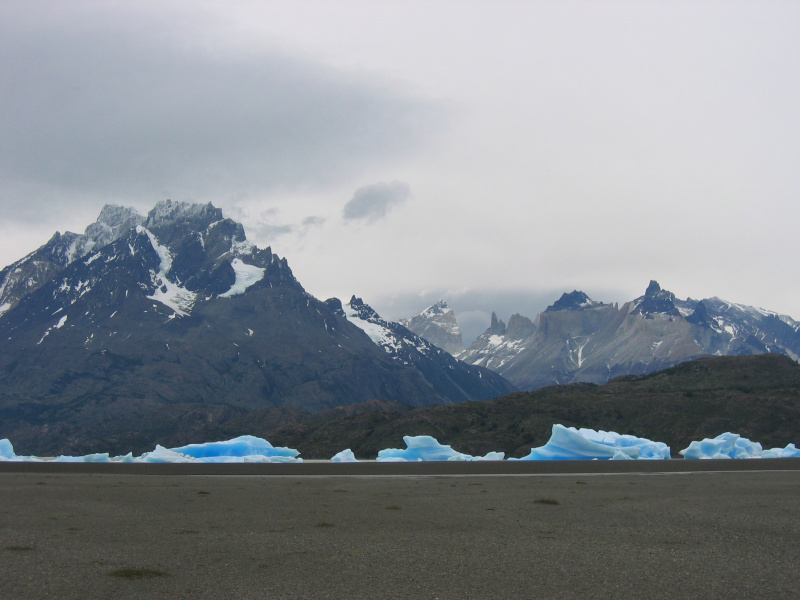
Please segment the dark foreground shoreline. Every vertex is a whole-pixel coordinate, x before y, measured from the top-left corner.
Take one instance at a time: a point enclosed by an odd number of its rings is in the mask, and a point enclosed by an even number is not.
[[[518,475],[584,473],[631,473],[733,471],[800,471],[800,457],[775,459],[687,460],[679,459],[670,460],[606,461],[592,460],[536,461],[480,461],[382,462],[366,461],[354,463],[333,463],[329,461],[314,461],[291,463],[204,464],[200,463],[126,463],[6,462],[0,462],[0,473],[109,474],[140,475],[185,475],[346,476],[461,475]]]
[[[343,599],[494,598],[797,598],[797,540],[800,536],[800,458],[720,461],[563,461],[528,463],[392,463],[261,465],[160,465],[0,463],[0,598],[339,598]]]

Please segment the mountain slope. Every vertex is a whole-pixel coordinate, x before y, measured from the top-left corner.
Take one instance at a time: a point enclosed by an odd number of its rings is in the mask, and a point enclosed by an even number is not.
[[[224,217],[216,207],[165,201],[125,231],[115,231],[109,244],[73,254],[76,258],[63,267],[58,263],[32,285],[17,284],[16,290],[26,290],[0,318],[0,437],[10,437],[23,453],[85,453],[100,449],[113,451],[151,449],[160,436],[174,435],[192,422],[186,415],[203,415],[221,422],[253,411],[274,408],[314,411],[378,398],[416,405],[439,404],[496,397],[514,388],[494,373],[462,365],[458,378],[439,372],[430,355],[419,354],[413,361],[396,360],[336,308],[307,294],[284,260],[247,242],[241,225]]]
[[[800,443],[800,365],[785,356],[765,354],[755,356],[717,357],[697,359],[650,375],[621,377],[601,386],[582,383],[547,387],[531,392],[517,393],[485,402],[470,402],[447,406],[412,408],[400,405],[387,405],[346,415],[323,413],[304,422],[281,425],[267,433],[271,442],[296,448],[307,458],[329,458],[344,448],[351,448],[359,458],[375,458],[379,449],[402,446],[403,435],[430,435],[462,452],[479,456],[491,451],[503,451],[508,456],[520,457],[548,441],[553,423],[630,434],[667,443],[675,456],[692,441],[731,431],[761,443],[766,448]]]
[[[566,294],[532,321],[520,315],[512,316],[507,327],[493,315],[492,324],[459,358],[470,364],[485,366],[501,374],[521,389],[533,390],[548,385],[576,382],[604,383],[619,375],[650,373],[700,356],[775,353],[785,354],[796,361],[800,355],[800,324],[785,315],[729,303],[717,298],[681,301],[652,281],[643,296],[620,306],[600,303],[577,291]]]
[[[102,210],[96,222],[88,226],[84,234],[77,234],[69,232],[62,234],[58,232],[42,247],[0,271],[0,315],[17,305],[22,298],[35,291],[65,268],[73,261],[84,256],[94,248],[100,248],[116,240],[133,227],[142,223],[144,219],[132,208],[106,205]]]

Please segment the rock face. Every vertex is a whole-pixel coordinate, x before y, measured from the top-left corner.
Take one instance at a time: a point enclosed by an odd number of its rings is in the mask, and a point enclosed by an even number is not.
[[[85,235],[57,234],[43,247],[1,272],[7,307],[0,320],[0,438],[9,437],[22,453],[48,454],[151,449],[160,440],[180,433],[189,444],[192,431],[201,422],[207,435],[209,425],[270,409],[315,411],[377,399],[400,401],[414,406],[493,398],[514,388],[500,376],[481,368],[435,360],[438,348],[412,355],[388,352],[345,314],[339,301],[322,302],[306,293],[283,258],[247,242],[242,225],[224,217],[215,206],[165,201],[143,218],[127,209],[106,207]]]
[[[619,307],[594,301],[580,291],[565,294],[532,321],[514,314],[506,327],[493,313],[490,327],[459,358],[470,364],[488,367],[504,376],[520,389],[531,390],[549,385],[577,382],[604,383],[619,375],[646,374],[702,356],[781,353],[797,361],[800,356],[800,324],[787,316],[714,298],[702,300],[678,300],[672,293],[662,289],[657,282],[651,281],[644,295]]]
[[[404,320],[400,323],[416,334],[455,356],[463,352],[464,347],[461,333],[453,311],[447,304],[445,300],[440,300],[435,304],[407,320]]]

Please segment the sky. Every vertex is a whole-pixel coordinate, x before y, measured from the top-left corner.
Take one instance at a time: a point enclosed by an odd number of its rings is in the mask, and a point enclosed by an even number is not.
[[[487,327],[492,310],[505,321],[515,312],[532,318],[566,291],[582,290],[595,300],[621,303],[641,296],[652,278],[681,298],[720,298],[800,317],[800,254],[796,240],[800,203],[800,3],[773,1],[538,1],[410,0],[178,1],[0,0],[0,264],[8,265],[46,242],[56,230],[82,232],[107,203],[136,207],[143,215],[159,200],[210,202],[244,225],[249,240],[284,257],[305,289],[318,298],[359,296],[387,319],[409,317],[443,297],[455,311],[468,343]]]

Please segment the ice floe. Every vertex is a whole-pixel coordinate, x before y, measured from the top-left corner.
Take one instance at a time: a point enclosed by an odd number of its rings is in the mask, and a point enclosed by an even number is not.
[[[133,463],[281,463],[302,462],[297,450],[285,447],[274,447],[266,440],[253,436],[246,435],[224,441],[188,445],[169,449],[157,444],[154,450],[135,457],[130,453],[124,456],[110,457],[108,453],[87,455],[78,457],[70,456],[60,456],[53,459],[43,459],[35,457],[17,456],[14,452],[12,445],[8,439],[0,440],[0,461],[39,461],[48,460],[52,462],[110,462]]]
[[[622,435],[614,432],[598,431],[590,429],[579,429],[554,423],[549,441],[543,446],[531,449],[530,453],[523,458],[510,460],[587,460],[670,459],[670,449],[666,444],[630,435]]]
[[[800,452],[793,443],[789,444],[784,448],[774,448],[763,451],[761,443],[753,442],[734,433],[726,432],[714,438],[706,438],[700,441],[694,441],[686,448],[679,452],[686,459],[730,459],[753,458],[785,458],[800,457]]]
[[[407,449],[385,449],[378,452],[377,462],[444,461],[466,461],[485,460],[498,461],[504,459],[504,452],[491,452],[484,456],[477,457],[454,451],[450,445],[442,445],[434,437],[422,435],[423,436],[403,436]]]
[[[355,457],[353,451],[349,448],[338,453],[331,458],[331,462],[337,463],[350,462],[359,462]]]

